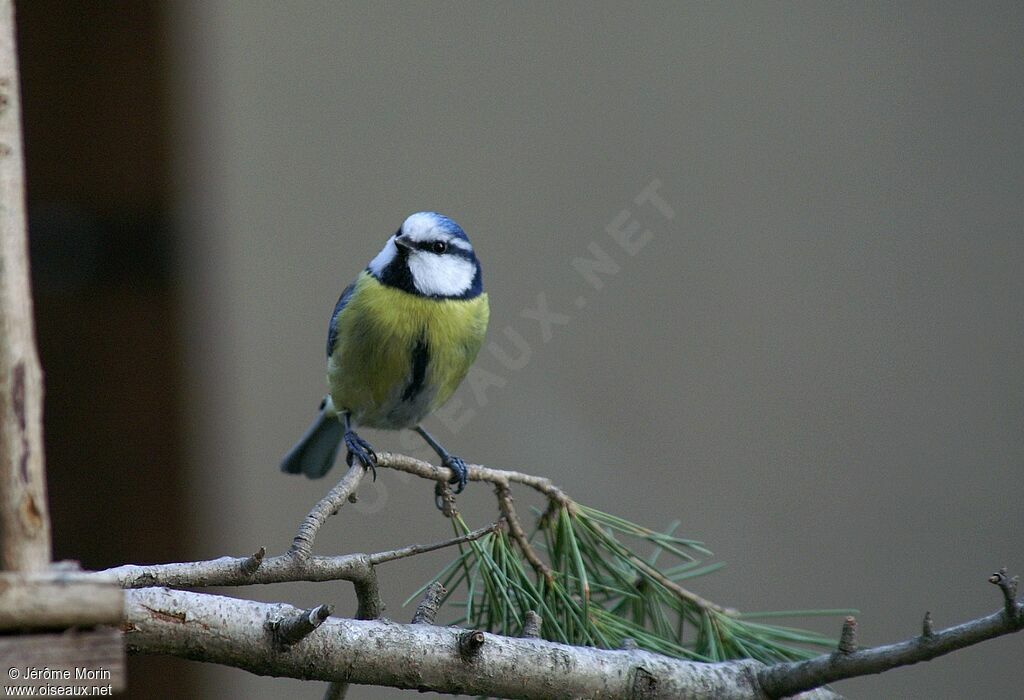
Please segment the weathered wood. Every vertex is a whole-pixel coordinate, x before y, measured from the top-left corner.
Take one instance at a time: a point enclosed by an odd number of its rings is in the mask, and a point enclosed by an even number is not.
[[[71,627],[93,627],[99,625],[119,625],[124,616],[124,592],[118,585],[115,577],[104,577],[76,572],[55,571],[26,573],[0,572],[0,631],[64,629]]]
[[[78,694],[107,696],[125,690],[125,657],[123,635],[118,629],[101,628],[96,630],[0,637],[0,688],[28,687],[87,688],[88,692]],[[66,690],[60,695],[72,695],[74,691]],[[55,694],[51,688],[47,688],[50,694]]]
[[[23,152],[20,123],[20,102],[12,0],[0,0],[0,569],[25,571],[46,569],[51,562],[51,541],[45,482],[42,433],[42,375],[35,344],[26,233]]]

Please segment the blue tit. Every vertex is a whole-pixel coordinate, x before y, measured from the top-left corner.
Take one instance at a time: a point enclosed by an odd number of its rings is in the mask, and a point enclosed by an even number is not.
[[[303,473],[310,478],[322,478],[332,467],[341,444],[345,444],[348,465],[356,461],[375,472],[376,454],[371,445],[356,433],[353,426],[392,430],[411,428],[421,435],[452,473],[457,493],[465,487],[468,471],[463,460],[447,452],[419,423],[450,398],[471,367],[483,342],[489,318],[488,297],[483,291],[481,268],[468,237],[456,222],[433,211],[411,214],[356,280],[343,291],[330,318],[326,348],[328,393],[313,424],[282,460],[281,469],[288,473]]]

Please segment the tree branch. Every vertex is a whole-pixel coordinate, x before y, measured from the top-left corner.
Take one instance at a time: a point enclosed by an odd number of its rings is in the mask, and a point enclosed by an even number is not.
[[[674,659],[642,651],[603,650],[483,633],[466,638],[467,630],[422,624],[409,625],[378,621],[329,618],[283,652],[267,627],[267,620],[298,619],[310,613],[292,607],[168,589],[140,589],[126,592],[126,640],[130,653],[167,654],[237,667],[257,674],[485,696],[545,700],[554,697],[584,697],[596,700],[654,700],[684,697],[699,700],[748,700],[765,698],[759,688],[757,671],[764,666],[751,660],[708,664]],[[837,697],[826,690],[798,696],[805,700]]]
[[[226,557],[202,561],[147,565],[124,565],[93,573],[93,576],[114,577],[122,588],[128,589],[159,586],[178,588],[219,586],[237,586],[301,581],[318,582],[360,578],[372,566],[478,539],[496,529],[496,523],[453,538],[425,545],[416,544],[393,550],[371,554],[360,553],[336,556],[313,556],[301,561],[289,554],[268,558],[259,557],[260,565],[252,565],[253,557],[240,558]]]
[[[937,632],[932,630],[930,614],[926,616],[921,635],[902,642],[859,650],[845,651],[841,640],[839,651],[832,654],[823,655],[804,661],[775,664],[758,672],[759,682],[769,697],[778,698],[847,678],[880,673],[890,669],[929,660],[992,638],[1021,631],[1024,627],[1024,605],[1009,595],[1003,581],[1008,580],[1004,569],[988,579],[1001,587],[1006,598],[1004,610]],[[852,629],[854,625],[846,623],[843,630]],[[851,634],[844,634],[844,638],[853,639]]]
[[[436,691],[513,698],[585,697],[614,699],[705,698],[756,700],[785,697],[836,698],[836,694],[821,689],[826,683],[925,661],[997,636],[1024,630],[1024,606],[1018,601],[992,615],[895,644],[856,651],[852,635],[854,621],[844,622],[845,641],[835,652],[805,661],[767,665],[748,660],[710,664],[681,660],[637,650],[610,650],[562,645],[529,638],[515,638],[426,624],[405,625],[371,620],[323,619],[323,609],[304,611],[282,604],[268,604],[166,589],[142,589],[126,593],[128,649],[135,653],[160,653],[235,666],[259,674]],[[313,628],[285,652],[271,629],[275,620],[305,618]]]
[[[1017,599],[1017,580],[1001,570],[988,579],[1002,590],[1004,605],[1001,612],[937,632],[926,614],[921,635],[901,643],[858,650],[855,618],[846,618],[837,651],[807,660],[766,665],[749,659],[714,664],[687,661],[635,649],[610,650],[562,645],[533,638],[534,629],[517,639],[457,628],[439,628],[430,624],[434,602],[426,601],[413,626],[377,621],[383,606],[373,565],[475,539],[495,530],[499,523],[446,541],[428,545],[413,545],[387,552],[324,557],[309,554],[317,530],[354,493],[364,470],[353,468],[307,516],[287,555],[267,558],[263,549],[248,557],[148,566],[122,566],[99,573],[116,577],[123,587],[138,589],[126,593],[127,643],[134,653],[164,653],[239,667],[254,673],[330,681],[327,698],[343,698],[349,683],[383,685],[440,692],[519,698],[578,697],[641,700],[676,697],[760,700],[784,697],[838,698],[822,686],[835,681],[924,661],[985,640],[1024,629],[1024,607]],[[241,585],[301,580],[320,581],[353,580],[359,601],[356,620],[331,619],[326,605],[304,611],[288,606],[146,587],[157,585],[180,586]],[[533,552],[518,522],[508,484],[525,484],[546,496],[552,508],[572,508],[575,504],[546,478],[471,465],[469,479],[494,483],[502,516],[528,560]],[[450,470],[401,455],[381,452],[378,464],[444,483]],[[677,594],[703,607],[730,612],[683,589]],[[643,571],[662,582],[660,572],[646,564]],[[666,588],[677,588],[666,578]]]
[[[324,498],[319,501],[305,518],[293,540],[289,554],[300,559],[305,559],[311,556],[313,543],[318,532],[330,516],[334,515],[355,492],[365,473],[365,468],[356,461],[348,470],[341,480]]]
[[[572,501],[549,479],[513,471],[494,469],[474,464],[468,465],[468,480],[473,481],[481,481],[497,484],[517,483],[530,487],[560,505],[569,505]],[[453,476],[451,470],[446,467],[438,466],[401,454],[386,452],[378,453],[377,466],[397,470],[431,480],[447,483]]]
[[[510,490],[506,482],[496,484],[495,490],[500,510],[508,525],[509,531],[524,555],[537,574],[550,583],[553,576],[551,569],[539,556],[529,542],[514,507]]]

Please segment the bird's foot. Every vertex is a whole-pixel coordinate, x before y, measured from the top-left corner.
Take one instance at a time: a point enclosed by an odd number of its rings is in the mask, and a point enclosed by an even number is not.
[[[468,468],[461,458],[450,455],[442,460],[441,465],[448,468],[454,473],[447,483],[435,482],[435,506],[444,513],[446,517],[451,517],[455,512],[453,495],[462,492],[468,480]],[[447,484],[455,484],[456,488],[453,493]]]
[[[456,456],[450,455],[442,461],[442,465],[448,468],[453,472],[453,476],[448,482],[457,486],[453,493],[458,494],[464,490],[468,480],[468,468],[464,461]]]
[[[343,440],[347,451],[346,462],[351,467],[356,459],[363,467],[372,471],[373,479],[376,480],[376,468],[377,456],[372,446],[353,431],[345,431]]]

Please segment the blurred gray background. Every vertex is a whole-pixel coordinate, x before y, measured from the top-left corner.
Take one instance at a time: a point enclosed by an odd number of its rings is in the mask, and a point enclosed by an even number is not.
[[[1000,565],[1024,572],[1020,479],[1024,450],[1024,79],[1024,12],[1019,4],[571,4],[547,5],[195,2],[173,4],[165,14],[174,292],[180,304],[182,475],[175,511],[191,558],[284,549],[306,510],[333,484],[282,475],[276,463],[309,422],[324,390],[323,336],[336,297],[410,212],[436,208],[467,229],[482,261],[492,309],[490,339],[514,355],[509,326],[530,345],[526,366],[511,370],[485,349],[477,363],[497,385],[458,393],[459,431],[431,419],[443,441],[467,460],[549,476],[583,502],[658,528],[681,518],[681,533],[706,542],[729,567],[691,584],[701,595],[743,610],[857,607],[861,644],[888,643],[917,633],[926,609],[942,627],[998,609],[1001,597],[985,578]],[[385,470],[321,532],[320,553],[371,551],[447,537],[451,527],[433,508],[431,485]],[[1023,640],[1018,634],[918,666],[836,685],[851,698],[1013,697],[1021,692]],[[320,698],[324,686],[181,662],[192,692],[203,698]],[[403,621],[402,600],[450,559],[438,552],[380,568],[389,615]],[[269,586],[230,594],[355,609],[349,585]],[[597,290],[573,265],[596,243],[619,267]],[[496,508],[489,490],[472,484],[459,503],[472,524],[491,522]],[[605,230],[624,213],[651,234],[632,256]],[[540,296],[565,319],[544,338],[542,325],[522,315]],[[375,447],[429,456],[410,436],[367,432]],[[655,180],[674,217],[634,200]],[[412,698],[413,692],[355,687],[352,698]],[[839,618],[793,620],[794,624],[837,634]],[[147,698],[156,686],[136,672],[132,692]]]

